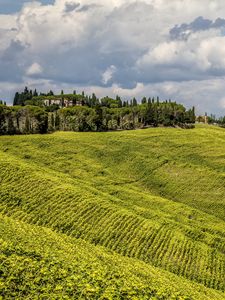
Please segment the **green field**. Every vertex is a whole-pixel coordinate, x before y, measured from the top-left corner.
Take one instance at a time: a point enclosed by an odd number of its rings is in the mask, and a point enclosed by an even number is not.
[[[144,130],[98,133],[85,133],[59,132],[47,135],[5,136],[0,137],[0,239],[1,243],[0,258],[0,298],[5,299],[178,299],[210,299],[225,299],[225,129],[217,127],[198,125],[196,129],[188,130],[169,128],[153,128]]]

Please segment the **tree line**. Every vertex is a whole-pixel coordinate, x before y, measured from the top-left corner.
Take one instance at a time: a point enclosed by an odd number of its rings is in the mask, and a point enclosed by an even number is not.
[[[37,133],[44,133],[58,130],[73,131],[97,131],[120,130],[128,130],[149,127],[166,126],[188,128],[193,128],[195,121],[195,108],[187,109],[182,105],[170,100],[160,101],[159,97],[155,98],[148,97],[143,97],[139,103],[135,97],[129,101],[123,101],[119,95],[114,99],[107,96],[100,99],[93,93],[90,97],[84,93],[78,94],[74,90],[72,94],[64,94],[63,90],[59,95],[54,95],[53,90],[45,94],[30,90],[26,87],[22,93],[16,92],[14,99],[13,107],[6,106],[0,103],[0,134]]]
[[[217,117],[217,116],[212,114],[208,116],[206,113],[204,119],[205,117],[206,121],[208,124],[217,125],[221,127],[225,127],[225,116],[221,117]],[[201,122],[200,117],[199,118],[198,116],[197,121]]]

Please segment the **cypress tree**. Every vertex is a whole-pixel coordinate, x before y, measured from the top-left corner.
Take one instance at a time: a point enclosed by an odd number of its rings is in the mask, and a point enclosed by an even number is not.
[[[147,101],[146,97],[143,97],[142,102],[142,104],[146,104],[147,102]]]
[[[33,95],[35,97],[39,96],[38,95],[37,90],[35,88]]]
[[[14,97],[13,104],[13,106],[19,105],[19,94],[17,91]]]
[[[133,106],[137,106],[137,101],[135,97],[133,99]]]

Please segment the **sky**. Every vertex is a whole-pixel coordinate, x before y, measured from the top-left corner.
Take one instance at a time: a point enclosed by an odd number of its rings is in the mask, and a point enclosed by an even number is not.
[[[15,91],[22,91],[25,85],[32,89],[36,88],[40,92],[46,92],[50,90],[68,92],[84,90],[88,94],[94,93],[99,97],[120,95],[125,101],[135,97],[139,99],[145,96],[149,97],[158,96],[162,99],[171,99],[183,104],[188,107],[195,106],[198,114],[202,114],[206,112],[225,116],[225,0],[84,0],[48,0],[42,1],[0,0],[0,98],[11,104]]]

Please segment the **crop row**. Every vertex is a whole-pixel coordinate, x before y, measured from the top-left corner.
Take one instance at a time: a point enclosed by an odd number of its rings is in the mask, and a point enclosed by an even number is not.
[[[72,239],[63,235],[58,234],[48,229],[26,224],[22,222],[13,220],[12,218],[4,217],[0,214],[0,255],[1,273],[0,296],[4,299],[98,299],[106,300],[115,299],[147,299],[162,300],[166,299],[175,300],[208,300],[215,299],[222,300],[224,295],[223,293],[206,288],[202,285],[194,284],[187,280],[143,263],[137,260],[126,258],[112,252],[107,252],[106,249],[97,247],[81,240]]]
[[[1,179],[0,202],[0,211],[4,214],[25,222],[49,227],[72,237],[80,238],[109,248],[125,256],[132,257],[182,276],[201,283],[208,287],[224,290],[225,259],[223,255],[215,249],[187,237],[174,224],[161,224],[139,216],[108,201],[93,194],[80,185],[74,186],[61,182],[59,178],[44,174],[43,175],[24,165],[14,165],[9,161],[1,166],[4,174]]]

